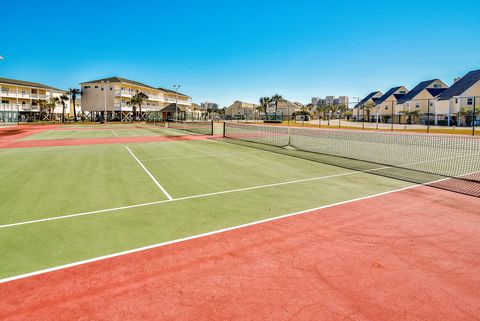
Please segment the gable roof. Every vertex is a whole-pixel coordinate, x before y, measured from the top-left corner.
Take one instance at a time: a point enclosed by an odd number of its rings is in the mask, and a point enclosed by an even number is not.
[[[162,112],[176,112],[178,108],[178,111],[184,112],[186,108],[185,107],[185,106],[178,105],[178,106],[174,103],[170,103],[172,104],[169,104],[159,111]]]
[[[45,85],[40,83],[18,80],[6,78],[0,78],[0,83],[2,83],[12,85],[17,85],[22,86],[39,88],[51,90],[61,92],[65,92],[67,91],[63,90],[53,87]]]
[[[479,70],[475,70],[468,73],[456,82],[450,87],[441,94],[438,98],[438,100],[448,100],[455,96],[459,96],[471,87],[480,80],[480,68]]]
[[[449,88],[427,88],[426,90],[434,97],[436,97],[441,94]]]
[[[164,91],[168,93],[178,94],[179,95],[187,97],[191,98],[190,97],[186,95],[179,92],[177,92],[173,90],[168,89],[160,87],[159,87],[156,89]]]
[[[438,79],[430,79],[432,80],[428,80],[421,82],[410,91],[403,96],[402,98],[397,100],[397,104],[402,104],[414,98],[421,92]]]
[[[379,93],[382,94],[380,91],[374,91],[369,94],[353,107],[356,108],[360,105],[362,105],[368,101],[368,100],[373,99],[379,99],[377,98],[372,98]]]
[[[398,86],[390,89],[376,101],[376,104],[380,104],[382,103],[391,96],[399,89],[403,86]]]
[[[106,82],[120,82],[130,84],[132,85],[144,87],[152,89],[156,89],[156,88],[142,83],[127,79],[119,77],[110,77],[108,78],[101,79],[90,81],[80,83],[82,84],[89,83]]]

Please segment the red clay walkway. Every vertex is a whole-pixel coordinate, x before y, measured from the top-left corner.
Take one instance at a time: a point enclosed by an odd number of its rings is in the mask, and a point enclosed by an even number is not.
[[[480,320],[480,199],[424,187],[420,187],[387,195],[223,233],[14,281],[0,285],[0,320],[282,320]]]

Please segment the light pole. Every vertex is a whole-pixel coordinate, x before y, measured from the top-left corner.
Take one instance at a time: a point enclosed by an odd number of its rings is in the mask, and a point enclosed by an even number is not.
[[[360,98],[358,97],[353,97],[353,99],[357,99],[357,106],[356,104],[357,111],[357,115],[356,122],[360,121],[359,120],[359,116],[360,102]]]
[[[173,86],[175,89],[176,96],[175,101],[175,117],[177,121],[178,119],[178,90],[180,87],[180,85],[178,85],[174,84]]]
[[[108,81],[101,81],[103,90],[104,92],[104,121],[106,124],[107,120],[107,101],[106,96],[107,86],[106,84],[110,82]]]

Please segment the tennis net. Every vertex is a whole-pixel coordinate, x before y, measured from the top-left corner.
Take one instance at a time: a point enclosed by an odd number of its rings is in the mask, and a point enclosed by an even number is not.
[[[364,171],[369,173],[421,184],[425,184],[460,193],[480,197],[480,139],[473,137],[454,135],[410,134],[398,133],[301,128],[233,123],[225,123],[224,136],[229,141],[253,147],[351,169]]]
[[[213,135],[213,121],[169,121],[168,124],[168,128],[169,128],[188,131],[201,134],[208,135]]]

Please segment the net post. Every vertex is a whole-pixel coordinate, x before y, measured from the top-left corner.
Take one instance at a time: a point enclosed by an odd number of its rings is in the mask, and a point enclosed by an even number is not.
[[[476,96],[473,97],[473,101],[472,118],[472,136],[475,136],[475,127],[476,111],[476,105],[475,107],[476,100]]]
[[[391,121],[391,131],[394,131],[394,102],[392,99],[392,104],[391,108],[392,106]]]
[[[213,120],[211,120],[211,135],[215,134],[214,133],[214,127]]]
[[[224,119],[223,126],[223,138],[226,138],[226,123]]]
[[[429,123],[430,117],[429,119],[430,113],[430,99],[428,99],[427,102],[428,106],[427,107],[427,133],[429,133]]]

